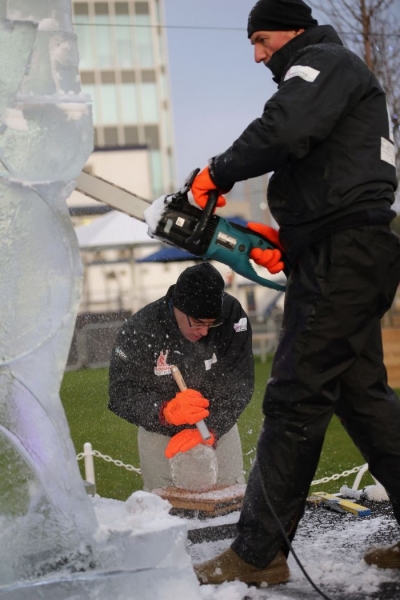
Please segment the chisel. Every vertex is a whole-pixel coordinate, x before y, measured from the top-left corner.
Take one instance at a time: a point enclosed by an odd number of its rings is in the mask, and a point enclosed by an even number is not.
[[[174,365],[171,365],[171,371],[172,375],[180,390],[181,391],[188,389],[183,378],[181,373],[178,367]],[[205,442],[210,439],[211,435],[204,420],[201,420],[196,423],[196,426]]]

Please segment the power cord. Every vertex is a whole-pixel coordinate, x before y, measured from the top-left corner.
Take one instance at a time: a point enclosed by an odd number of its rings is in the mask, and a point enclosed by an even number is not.
[[[334,600],[328,596],[316,585],[307,572],[301,563],[295,552],[287,534],[282,524],[271,503],[267,493],[262,474],[261,469],[259,462],[256,457],[256,463],[259,471],[262,490],[268,507],[282,534],[286,544],[288,547],[301,571],[310,584],[319,595],[326,600]]]

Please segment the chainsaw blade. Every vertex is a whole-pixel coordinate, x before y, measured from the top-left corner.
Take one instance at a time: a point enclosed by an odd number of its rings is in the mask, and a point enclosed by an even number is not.
[[[113,208],[145,223],[144,211],[153,203],[121,187],[103,179],[82,171],[77,179],[76,190],[93,199],[104,203]]]

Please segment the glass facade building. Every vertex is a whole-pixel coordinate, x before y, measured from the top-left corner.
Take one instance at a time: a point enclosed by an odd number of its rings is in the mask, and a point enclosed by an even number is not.
[[[90,95],[93,100],[93,117],[95,132],[95,149],[110,149],[148,147],[150,155],[151,183],[153,197],[175,190],[175,171],[172,126],[172,116],[167,67],[167,49],[163,24],[162,0],[132,1],[121,1],[109,0],[101,2],[92,0],[80,1],[73,0],[74,25],[78,40],[82,92]]]

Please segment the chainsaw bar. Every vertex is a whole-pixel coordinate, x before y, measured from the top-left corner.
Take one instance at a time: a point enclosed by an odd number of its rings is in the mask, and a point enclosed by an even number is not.
[[[146,222],[143,214],[145,209],[153,202],[143,198],[134,193],[101,178],[82,171],[77,179],[76,190],[93,199],[104,203],[119,211],[123,212],[130,216],[143,222]]]
[[[175,194],[163,196],[153,202],[139,196],[115,184],[83,171],[77,179],[76,189],[86,195],[147,224],[149,228],[149,236],[168,244],[182,249],[206,260],[216,260],[228,266],[241,275],[261,285],[280,291],[285,291],[285,284],[259,276],[250,261],[251,248],[270,249],[274,247],[270,240],[245,227],[237,225],[213,214],[218,198],[216,191],[212,189],[205,209],[201,210],[191,205],[187,196],[190,185],[197,171],[193,171],[183,189]],[[287,276],[288,267],[284,271]]]

